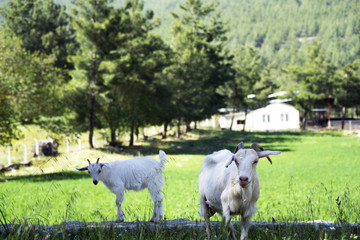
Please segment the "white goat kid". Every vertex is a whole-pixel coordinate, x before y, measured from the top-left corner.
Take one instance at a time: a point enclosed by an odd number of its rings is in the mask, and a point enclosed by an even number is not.
[[[256,202],[259,198],[260,190],[259,181],[256,168],[259,158],[267,157],[271,164],[272,162],[268,155],[276,155],[282,153],[279,151],[265,151],[257,152],[258,147],[263,151],[262,147],[255,143],[248,149],[244,149],[244,143],[240,142],[233,153],[228,150],[222,150],[207,156],[203,161],[203,166],[200,172],[198,185],[200,201],[200,208],[199,212],[200,216],[204,217],[206,222],[206,231],[210,239],[210,222],[209,218],[217,212],[222,215],[228,227],[232,238],[236,240],[231,220],[231,215],[236,215],[241,214],[242,218],[241,223],[241,240],[247,239],[252,216],[256,213]]]
[[[163,203],[162,188],[164,184],[163,172],[167,158],[165,152],[160,150],[159,153],[160,162],[151,157],[138,157],[122,161],[115,161],[107,163],[100,163],[98,158],[96,163],[91,163],[88,159],[89,165],[81,168],[75,168],[80,171],[87,170],[92,178],[94,185],[97,185],[99,181],[102,181],[105,186],[113,193],[116,195],[117,214],[115,221],[120,222],[124,221],[125,216],[121,206],[124,199],[124,194],[125,190],[133,190],[137,191],[148,188],[151,197],[154,204],[154,208],[152,217],[150,221],[153,222],[158,222],[163,216]]]

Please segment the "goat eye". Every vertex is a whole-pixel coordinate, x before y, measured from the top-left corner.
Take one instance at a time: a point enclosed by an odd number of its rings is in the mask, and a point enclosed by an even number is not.
[[[258,163],[258,161],[254,161],[253,163],[254,165]]]

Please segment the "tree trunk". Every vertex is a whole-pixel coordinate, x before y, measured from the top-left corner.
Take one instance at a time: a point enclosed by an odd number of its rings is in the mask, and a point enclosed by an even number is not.
[[[89,144],[91,149],[94,148],[93,141],[94,130],[95,124],[95,80],[97,72],[96,54],[97,53],[93,53],[93,60],[92,58],[93,63],[91,79],[90,86],[90,101],[89,120]]]
[[[134,124],[131,124],[130,131],[130,137],[129,146],[133,146],[134,144]]]
[[[186,133],[190,131],[191,131],[191,127],[190,126],[191,122],[187,121],[186,124],[184,135],[188,134]]]
[[[247,106],[245,109],[245,113],[243,126],[243,130],[241,131],[245,131],[245,126],[247,115]]]
[[[167,130],[168,124],[166,121],[164,124],[163,130],[162,139],[166,139],[167,137]]]
[[[306,109],[303,114],[302,124],[301,125],[301,129],[304,130],[306,129],[306,116],[307,114]]]
[[[89,120],[90,124],[89,129],[89,144],[91,149],[94,148],[93,141],[94,130],[95,120],[95,97],[92,93],[90,101],[90,113]]]
[[[233,116],[232,116],[230,125],[229,130],[232,131],[233,122],[234,120],[235,115],[233,112]]]
[[[342,109],[342,118],[341,129],[344,130],[345,125],[345,121],[346,109],[344,106]]]
[[[116,128],[114,128],[110,127],[110,131],[111,139],[109,145],[112,146],[116,146]]]
[[[135,141],[139,141],[139,132],[140,134],[139,128],[137,125],[135,128]]]
[[[179,138],[181,133],[180,132],[180,128],[181,120],[179,117],[177,124],[176,137]]]

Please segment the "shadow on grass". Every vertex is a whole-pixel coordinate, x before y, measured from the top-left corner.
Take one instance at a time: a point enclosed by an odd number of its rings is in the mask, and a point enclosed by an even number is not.
[[[291,143],[302,141],[303,137],[310,137],[316,136],[320,137],[324,134],[329,135],[336,135],[339,133],[327,132],[321,134],[308,131],[302,132],[298,131],[280,132],[243,132],[224,130],[207,130],[195,130],[189,135],[193,134],[197,136],[195,140],[189,137],[183,137],[179,139],[173,137],[163,140],[156,138],[144,142],[143,146],[138,146],[115,148],[101,148],[99,149],[105,152],[110,152],[132,156],[147,155],[157,155],[160,148],[168,154],[176,155],[181,154],[197,154],[206,155],[222,149],[228,149],[233,151],[238,143],[243,141],[246,147],[250,147],[251,144],[255,142],[263,146],[265,150],[278,150],[284,152],[292,151],[288,144]],[[38,182],[58,180],[89,178],[89,175],[85,172],[65,171],[63,172],[35,175],[28,175],[2,178],[8,181],[27,181]]]
[[[74,179],[90,178],[89,174],[86,172],[64,171],[62,172],[51,173],[47,173],[36,175],[24,175],[18,176],[4,177],[2,178],[8,181],[21,181],[34,182],[55,181],[63,180]]]
[[[129,147],[123,146],[120,148],[105,148],[99,149],[103,151],[123,154],[127,154],[135,156],[140,155],[145,155],[158,154],[159,149],[163,150],[168,154],[178,155],[179,154],[199,154],[206,155],[218,150],[225,149],[234,150],[236,146],[239,142],[243,141],[246,147],[250,147],[251,144],[255,142],[263,146],[265,150],[279,150],[283,152],[292,151],[287,147],[282,145],[281,143],[297,142],[301,140],[300,137],[304,135],[310,135],[315,133],[309,132],[300,132],[296,131],[282,132],[243,132],[224,130],[194,130],[190,133],[197,134],[200,138],[194,139],[185,136],[179,139],[170,136],[167,140],[162,140],[155,138],[149,141],[145,141],[143,146],[135,146]]]

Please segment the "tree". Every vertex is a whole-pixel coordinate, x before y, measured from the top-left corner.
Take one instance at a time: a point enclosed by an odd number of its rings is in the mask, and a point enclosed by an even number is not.
[[[115,47],[116,42],[111,41],[119,31],[120,26],[120,19],[118,13],[111,5],[112,1],[104,0],[91,0],[89,1],[81,0],[76,2],[76,7],[72,9],[73,18],[72,23],[76,31],[77,39],[80,44],[80,49],[75,56],[71,56],[71,60],[74,65],[75,69],[71,71],[72,81],[69,85],[75,86],[75,90],[70,93],[77,99],[82,99],[73,106],[77,114],[77,121],[78,127],[83,131],[84,121],[89,130],[89,142],[90,148],[94,148],[93,141],[93,136],[96,123],[100,124],[96,116],[100,112],[101,106],[98,102],[101,94],[107,90],[105,86],[101,71],[99,67],[102,61],[106,60],[110,53]]]
[[[248,108],[255,104],[254,101],[255,96],[251,97],[249,95],[256,95],[255,86],[261,79],[261,75],[263,68],[260,57],[257,53],[254,48],[247,46],[248,47],[241,46],[237,51],[235,55],[234,62],[234,78],[231,79],[218,88],[218,92],[225,97],[228,107],[233,107],[235,111],[239,110],[243,108],[245,112],[245,121],[246,119],[246,115]],[[232,121],[230,125],[230,131],[232,127]],[[245,129],[245,122],[244,127]]]
[[[54,58],[38,53],[31,53],[22,48],[22,41],[17,37],[5,31],[1,31],[1,49],[0,68],[3,79],[7,84],[7,92],[12,109],[16,113],[17,121],[24,123],[38,123],[43,116],[57,116],[61,113],[62,103],[58,100],[61,93],[60,88],[64,82],[64,77],[59,69],[54,67]]]
[[[19,134],[17,127],[18,115],[16,114],[12,105],[12,97],[11,92],[14,87],[13,82],[13,76],[8,73],[7,63],[11,63],[13,59],[14,52],[9,51],[16,47],[20,48],[18,39],[6,36],[4,31],[0,28],[0,93],[0,145],[11,144],[12,139],[18,138]]]
[[[54,55],[55,59],[54,64],[56,67],[66,69],[72,67],[67,60],[68,55],[73,54],[77,46],[75,39],[74,31],[69,23],[69,17],[68,17],[64,6],[59,5],[50,0],[13,0],[8,3],[8,7],[2,11],[7,28],[22,40],[22,44],[25,49],[31,53],[39,52],[48,55]]]
[[[134,142],[134,135],[138,128],[147,124],[158,124],[162,120],[161,107],[164,97],[164,86],[161,84],[159,75],[164,67],[167,66],[169,50],[160,37],[153,34],[152,31],[156,24],[153,20],[153,15],[152,11],[147,11],[144,15],[143,10],[144,6],[142,2],[137,0],[126,1],[124,9],[121,16],[121,24],[124,26],[118,34],[116,40],[118,44],[111,54],[110,60],[104,62],[102,66],[107,71],[105,75],[106,80],[105,84],[108,88],[107,96],[119,110],[118,113],[123,116],[115,115],[118,119],[113,119],[113,123],[122,121],[130,130],[130,147]]]
[[[348,64],[341,69],[338,73],[335,78],[336,79],[335,84],[335,91],[334,95],[336,104],[337,104],[343,107],[342,125],[342,129],[344,129],[344,120],[347,107],[348,108],[360,105],[360,59],[358,59],[353,62]]]
[[[60,89],[69,78],[67,70],[72,67],[67,60],[68,55],[74,51],[77,45],[76,44],[73,30],[68,21],[68,17],[64,8],[50,0],[41,1],[37,0],[28,0],[24,1],[16,0],[9,2],[6,8],[1,9],[1,14],[4,20],[3,22],[7,32],[6,35],[11,38],[17,37],[19,45],[17,48],[11,48],[13,52],[10,57],[13,61],[9,61],[4,65],[9,77],[12,76],[14,89],[11,94],[13,110],[17,113],[19,121],[23,123],[36,123],[49,130],[59,132],[63,132],[70,129],[67,125],[67,117],[62,99],[63,93]]]
[[[213,14],[217,5],[214,3],[204,4],[199,0],[189,0],[179,6],[183,12],[182,16],[172,12],[175,22],[172,29],[172,37],[171,46],[174,53],[174,58],[172,64],[164,72],[167,79],[169,88],[173,96],[171,102],[174,106],[173,117],[177,120],[178,126],[177,135],[179,136],[179,128],[181,120],[184,120],[188,128],[191,121],[196,121],[201,120],[215,113],[221,104],[221,97],[215,90],[228,76],[230,67],[228,54],[224,46],[226,41],[226,31],[219,15],[220,14]]]
[[[64,78],[57,68],[53,67],[53,58],[45,56],[41,54],[31,53],[22,48],[22,41],[17,37],[0,28],[0,54],[1,52],[0,62],[1,102],[2,120],[0,124],[6,124],[6,129],[11,130],[8,135],[7,142],[12,138],[17,138],[19,135],[16,127],[18,123],[38,123],[45,116],[58,116],[61,112],[62,105],[59,101],[59,97],[61,93],[60,88],[64,82]]]
[[[313,42],[312,45],[308,48],[306,61],[303,66],[295,65],[289,66],[285,71],[290,80],[288,85],[289,95],[297,107],[303,111],[302,129],[306,129],[306,120],[313,107],[325,105],[327,99],[333,97],[334,85],[334,77],[337,69],[335,65],[330,62],[330,61],[322,50],[320,44]]]

